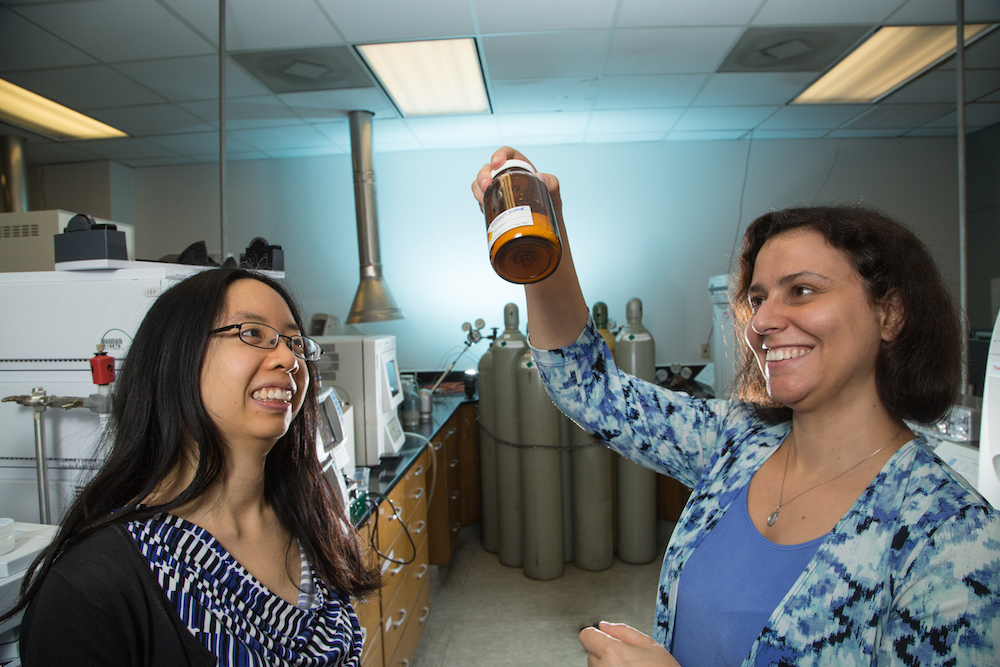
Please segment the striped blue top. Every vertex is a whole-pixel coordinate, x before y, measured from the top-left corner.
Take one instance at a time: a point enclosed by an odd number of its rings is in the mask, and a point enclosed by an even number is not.
[[[360,665],[362,635],[356,615],[347,599],[323,583],[303,555],[301,591],[297,605],[292,605],[270,591],[256,579],[205,529],[170,514],[163,514],[144,521],[126,524],[162,589],[194,637],[219,658],[219,666],[252,667],[277,664],[315,667]]]

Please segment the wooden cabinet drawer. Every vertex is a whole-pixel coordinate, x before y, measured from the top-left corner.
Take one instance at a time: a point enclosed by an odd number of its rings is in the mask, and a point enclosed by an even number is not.
[[[403,580],[391,602],[383,605],[384,612],[382,618],[383,648],[385,655],[393,655],[408,621],[419,614],[416,604],[422,586],[426,583],[428,570],[422,566],[426,558],[425,541],[418,550],[418,560],[403,569]]]
[[[426,562],[428,557],[426,536],[415,534],[411,530],[410,534],[416,547],[415,553],[406,535],[401,532],[387,555],[398,561],[412,560],[412,562],[405,565],[386,561],[383,570],[383,586],[380,592],[384,610],[388,607],[399,589],[409,569]],[[422,517],[419,523],[425,523]]]
[[[381,613],[380,596],[378,592],[373,592],[369,597],[364,600],[352,600],[352,605],[358,618],[363,633],[368,638],[373,637],[378,631],[380,627],[382,614]],[[366,640],[366,649],[369,642]]]
[[[386,667],[412,667],[414,660],[430,611],[430,601],[429,584],[424,583],[416,601],[414,617],[407,620],[402,635],[392,656],[386,663]]]
[[[380,625],[376,624],[371,630],[362,625],[362,633],[364,638],[364,642],[361,659],[361,667],[383,667],[384,659],[383,646]]]

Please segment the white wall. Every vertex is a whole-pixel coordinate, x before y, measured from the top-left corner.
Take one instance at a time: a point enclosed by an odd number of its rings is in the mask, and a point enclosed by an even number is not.
[[[626,301],[636,295],[644,301],[645,323],[657,341],[657,364],[700,363],[700,344],[708,340],[712,313],[707,298],[708,277],[727,271],[735,239],[752,219],[769,209],[798,204],[864,201],[908,222],[929,243],[950,283],[958,285],[957,199],[955,142],[950,139],[867,139],[863,140],[777,140],[540,146],[525,150],[540,170],[555,173],[561,179],[568,232],[588,303],[606,301],[611,317],[624,323]],[[488,261],[483,217],[469,191],[472,179],[491,154],[490,148],[374,154],[383,274],[406,319],[396,322],[361,325],[367,333],[395,333],[403,369],[432,370],[447,366],[465,341],[461,323],[483,317],[489,326],[502,327],[502,306],[513,300],[524,314],[523,290],[496,277]],[[325,311],[345,318],[357,287],[359,266],[350,156],[336,156],[232,162],[227,165],[229,252],[238,255],[256,235],[284,247],[287,279],[308,315]],[[136,169],[134,201],[137,257],[151,259],[178,252],[194,241],[205,240],[211,253],[219,250],[218,164]],[[486,345],[480,342],[455,368],[473,367]],[[749,169],[740,213],[745,164]]]

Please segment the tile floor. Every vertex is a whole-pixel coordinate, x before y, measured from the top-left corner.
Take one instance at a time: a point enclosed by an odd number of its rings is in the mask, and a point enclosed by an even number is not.
[[[521,569],[501,565],[496,554],[487,553],[481,546],[478,525],[463,529],[450,564],[431,566],[431,612],[413,667],[548,667],[568,665],[586,666],[586,654],[576,638],[582,628],[602,620],[627,623],[648,634],[652,632],[656,591],[663,552],[673,524],[662,520],[659,527],[658,557],[647,565],[629,565],[616,560],[610,569],[600,572],[586,572],[567,562],[565,575],[553,581],[536,581],[526,577]]]

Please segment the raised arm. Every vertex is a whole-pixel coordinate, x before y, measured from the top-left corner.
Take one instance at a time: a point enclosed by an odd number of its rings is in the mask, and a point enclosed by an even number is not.
[[[558,179],[552,174],[538,173],[545,180],[551,196],[562,241],[563,253],[559,267],[547,278],[539,282],[525,285],[527,305],[527,318],[530,325],[530,341],[533,346],[540,349],[557,349],[573,343],[583,330],[588,319],[588,307],[581,290],[573,262],[562,214],[562,206]],[[482,167],[472,185],[472,190],[482,209],[484,193],[492,180],[491,171],[499,167],[508,159],[529,160],[511,147],[502,147],[493,154],[489,163]]]

